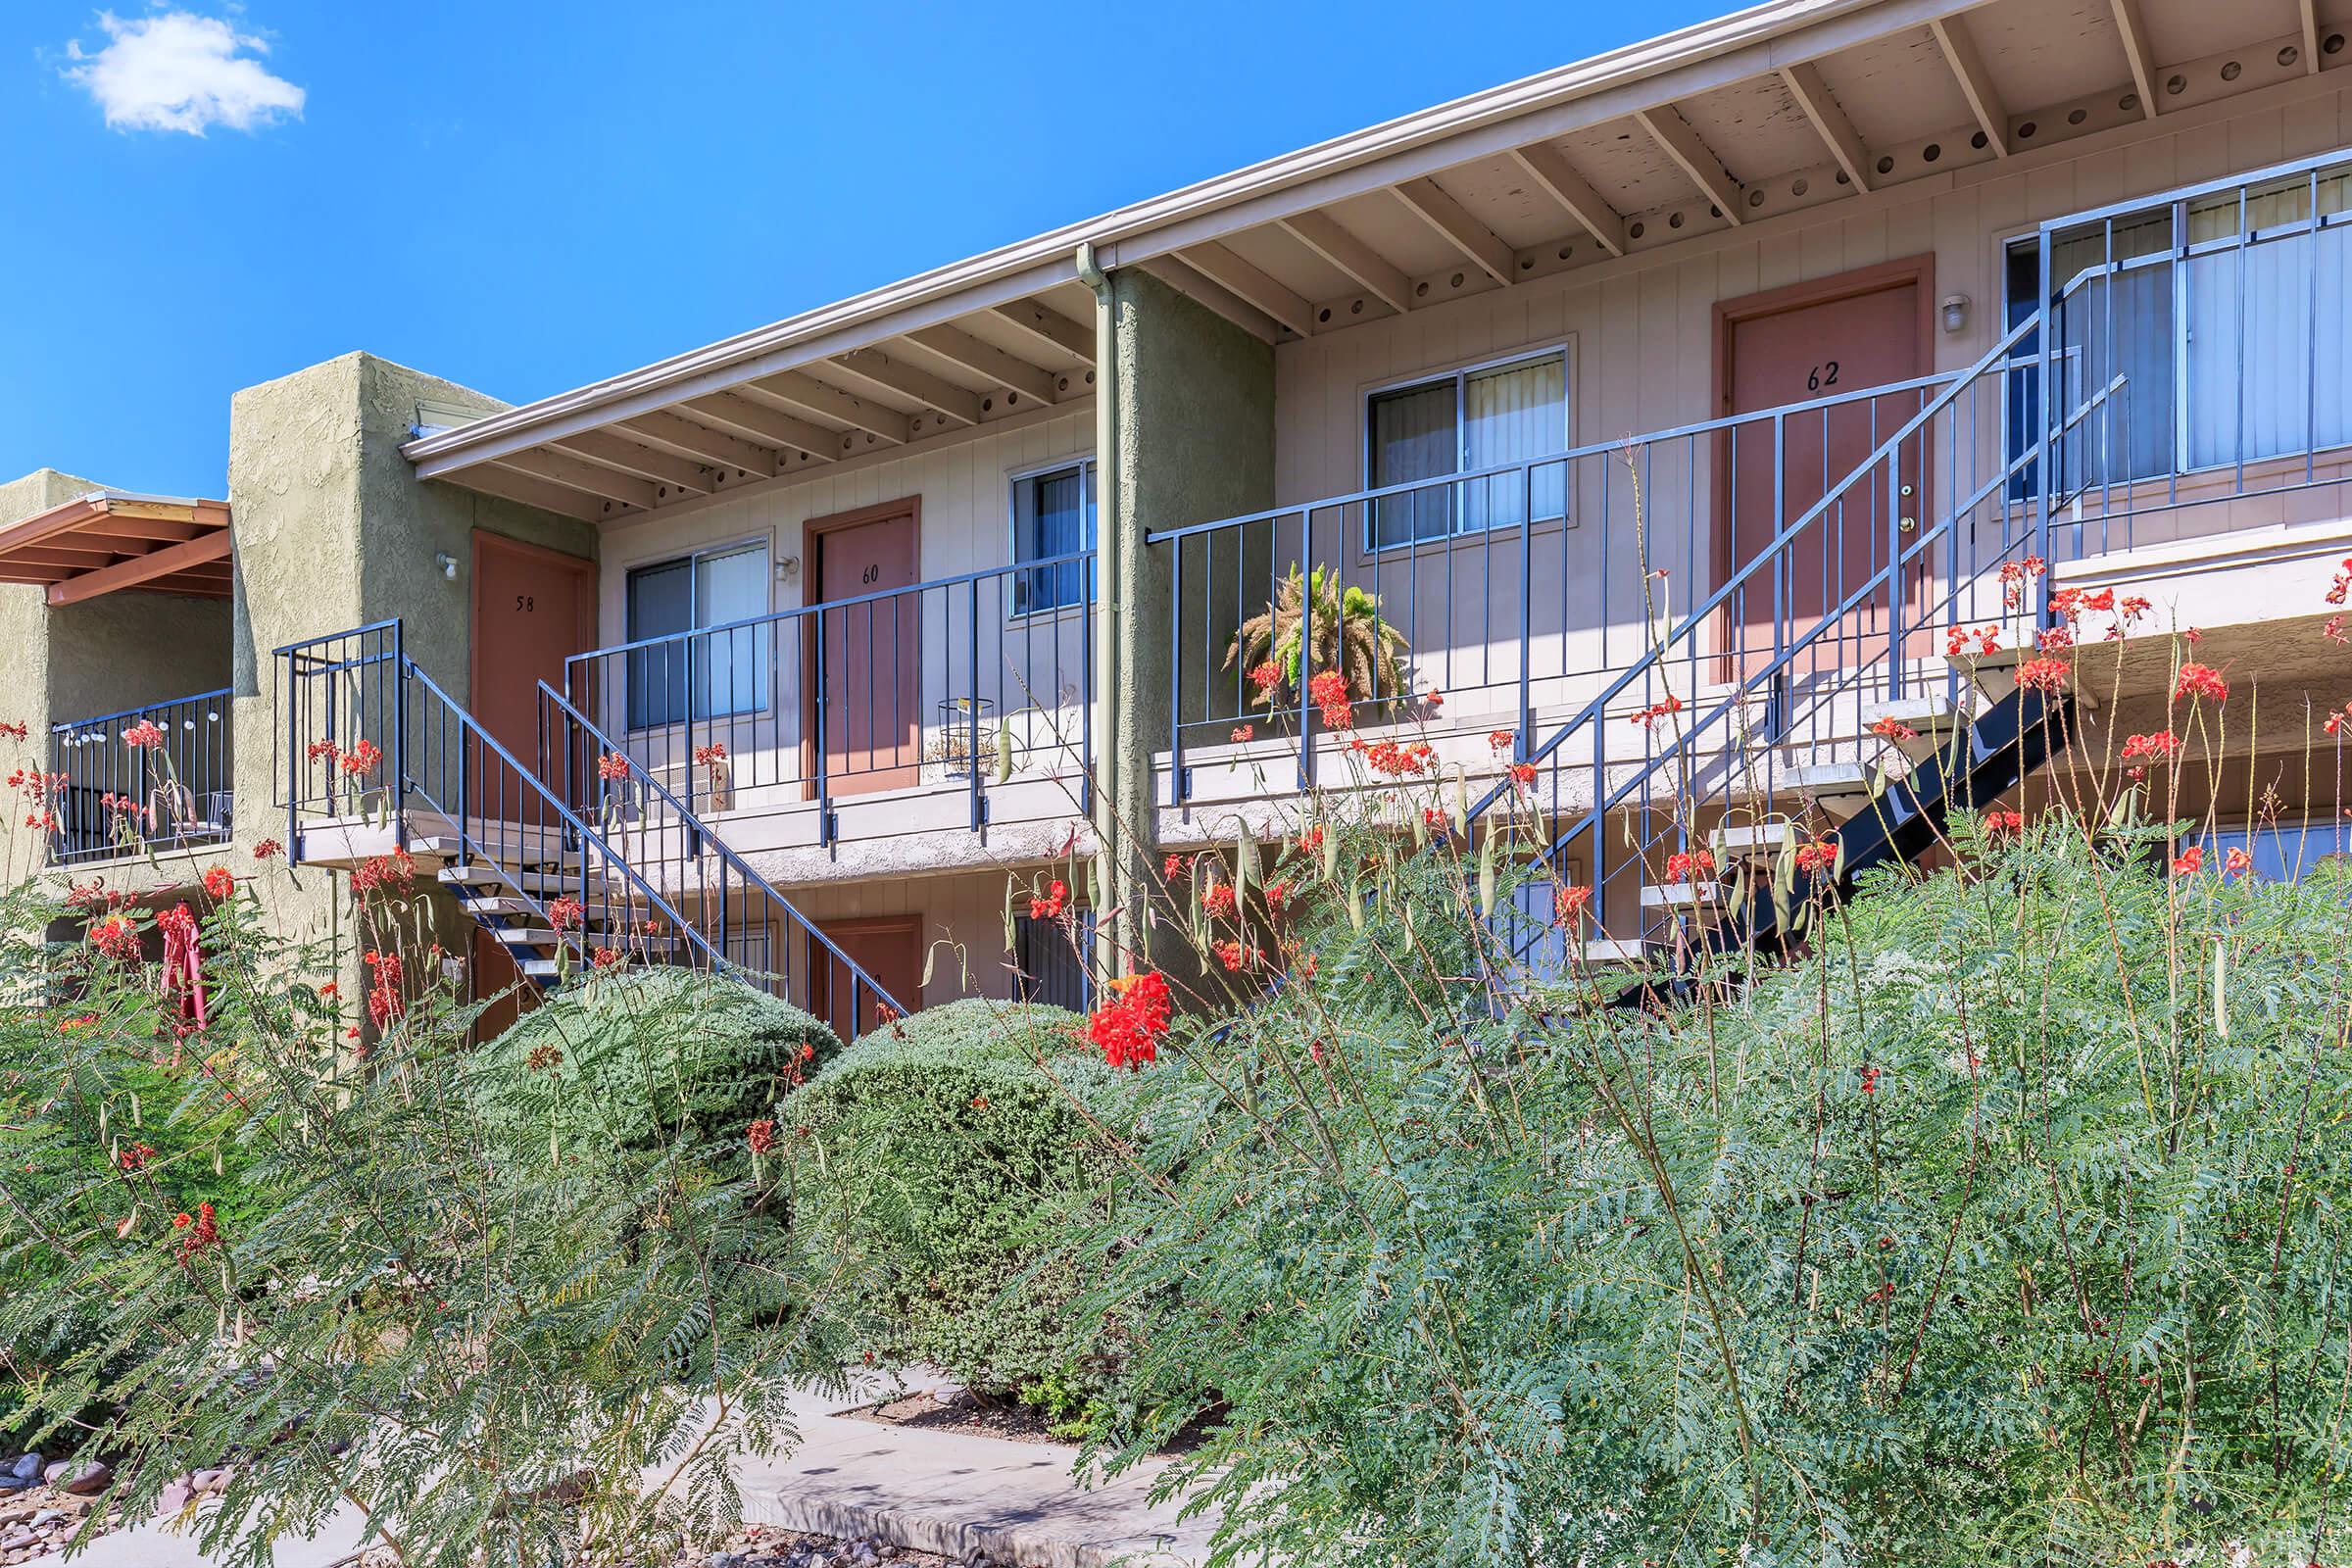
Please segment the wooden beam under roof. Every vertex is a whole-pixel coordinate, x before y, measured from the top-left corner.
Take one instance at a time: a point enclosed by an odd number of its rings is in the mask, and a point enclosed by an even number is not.
[[[1454,246],[1497,283],[1507,287],[1514,282],[1513,257],[1509,246],[1474,217],[1459,202],[1427,176],[1391,187],[1395,195],[1433,230]]]
[[[1742,222],[1736,182],[1719,159],[1671,104],[1636,112],[1635,118],[1724,218],[1737,226]]]
[[[1280,220],[1284,231],[1399,314],[1411,309],[1412,283],[1405,273],[1323,211],[1307,211]]]
[[[854,375],[917,402],[940,415],[967,425],[977,425],[982,419],[981,396],[921,368],[873,349],[859,349],[838,356],[828,363]]]
[[[2297,0],[2302,41],[2301,48],[2302,60],[2308,74],[2317,74],[2321,68],[2321,39],[2316,0]]]
[[[531,477],[543,479],[640,510],[651,511],[658,505],[657,485],[651,481],[617,471],[588,461],[542,449],[532,449],[507,455],[496,461],[496,465]]]
[[[2111,10],[2144,117],[2152,121],[2158,114],[2157,82],[2153,58],[2148,45],[2148,36],[2138,0],[2110,0]]]
[[[706,465],[654,448],[605,430],[579,431],[551,441],[551,447],[627,474],[696,494],[710,494],[718,486]]]
[[[1815,63],[1804,61],[1783,69],[1781,75],[1795,101],[1848,178],[1852,190],[1859,194],[1873,188],[1874,164],[1847,116],[1830,93]]]
[[[628,510],[562,485],[484,463],[434,477],[442,481],[584,521],[601,521],[617,514],[626,514]]]
[[[1097,357],[1094,330],[1091,323],[1081,324],[1034,300],[1024,300],[1017,303],[995,306],[991,314],[1004,322],[1091,366]]]
[[[214,529],[207,535],[51,584],[45,592],[50,606],[68,605],[167,577],[208,562],[227,560],[231,550],[231,537],[228,529]]]
[[[86,535],[74,533],[47,543],[18,547],[7,554],[11,562],[33,565],[55,566],[71,571],[91,570],[106,566],[126,556],[133,557],[146,553],[143,549],[119,550],[90,547]]]
[[[907,341],[996,386],[1032,397],[1037,402],[1051,404],[1058,400],[1056,373],[1024,360],[953,325],[942,325],[914,329],[905,334]]]
[[[857,397],[799,371],[782,371],[742,384],[737,390],[750,399],[834,420],[894,444],[905,444],[912,438],[909,416],[869,399]]]
[[[620,421],[613,427],[627,437],[719,467],[761,477],[774,477],[779,470],[778,456],[771,450],[708,427],[663,411],[645,413]]]
[[[1176,253],[1147,258],[1135,265],[1138,270],[1153,277],[1251,336],[1269,344],[1280,342],[1284,329],[1280,322],[1203,274]]]
[[[840,433],[782,413],[729,392],[717,392],[683,400],[674,406],[687,417],[779,450],[779,454],[795,451],[831,461],[839,449]]]
[[[1312,304],[1220,242],[1210,241],[1182,252],[1183,259],[1200,273],[1301,337],[1312,336],[1315,311]]]
[[[1613,258],[1626,255],[1625,220],[1553,145],[1545,142],[1512,149],[1511,159],[1554,198]]]
[[[1930,28],[1981,131],[1986,136],[1988,148],[2000,159],[2010,156],[2006,111],[1982,58],[1961,19],[1957,15],[1930,20]]]

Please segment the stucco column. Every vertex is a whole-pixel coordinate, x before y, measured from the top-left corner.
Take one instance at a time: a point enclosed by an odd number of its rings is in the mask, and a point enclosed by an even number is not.
[[[1123,968],[1166,961],[1155,950],[1175,940],[1164,924],[1155,943],[1143,916],[1157,882],[1159,801],[1154,759],[1169,747],[1175,626],[1168,548],[1147,546],[1148,533],[1262,509],[1274,503],[1274,364],[1272,347],[1147,273],[1129,268],[1108,276],[1107,412],[1102,424],[1098,524],[1103,560],[1103,615],[1099,637],[1097,834],[1103,851],[1105,907],[1116,911],[1100,933],[1105,961]]]

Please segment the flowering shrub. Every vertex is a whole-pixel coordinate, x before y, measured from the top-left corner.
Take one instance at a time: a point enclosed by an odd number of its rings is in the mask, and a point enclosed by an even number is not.
[[[2352,1100],[2352,1054],[2341,1049],[2347,970],[2330,956],[2352,948],[2352,876],[2336,865],[2306,885],[2149,873],[2167,828],[2049,815],[2034,826],[1956,823],[1951,870],[1876,874],[1794,965],[1673,1009],[1581,1007],[1570,986],[1526,973],[1481,920],[1445,847],[1384,862],[1388,895],[1357,929],[1329,906],[1301,933],[1320,960],[1240,1011],[1175,1021],[1134,1086],[1135,1158],[1108,1179],[1116,1205],[1073,1244],[1117,1263],[1080,1311],[1135,1315],[1125,1388],[1139,1415],[1114,1460],[1129,1463],[1201,1418],[1207,1439],[1175,1462],[1233,1561],[1342,1564],[2098,1563],[2113,1568],[2218,1558],[2234,1542],[2262,1564],[2326,1560],[2352,1438],[2336,1417],[2351,1308],[2337,1267],[2352,1168],[2333,1153],[2333,1116]]]

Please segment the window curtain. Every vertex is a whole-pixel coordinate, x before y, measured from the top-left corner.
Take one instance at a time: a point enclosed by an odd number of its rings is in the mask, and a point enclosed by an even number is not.
[[[2352,438],[2352,368],[2345,350],[2352,224],[2310,231],[2313,186],[2300,177],[2246,195],[2242,215],[2235,195],[2193,206],[2187,212],[2187,243],[2192,247],[2220,242],[2222,247],[2183,263],[2187,330],[2186,460],[2190,467],[2214,466],[2344,444]],[[2337,175],[2318,182],[2319,209],[2324,219],[2347,211],[2347,176]]]
[[[1016,563],[1075,554],[1093,546],[1095,521],[1090,468],[1074,467],[1022,480],[1015,489],[1014,546]],[[1068,561],[1020,572],[1015,581],[1015,613],[1031,613],[1080,605],[1085,595],[1085,562]]]
[[[690,558],[631,572],[627,580],[627,637],[632,643],[651,638],[672,638],[693,628],[693,564]],[[679,722],[686,710],[686,664],[683,642],[669,641],[632,650],[627,656],[628,726],[640,729]]]
[[[1566,449],[1564,359],[1556,356],[1471,374],[1463,380],[1464,468],[1471,471],[1525,462]],[[1526,480],[1515,474],[1469,482],[1464,500],[1465,530],[1517,526],[1526,516],[1532,484],[1533,518],[1541,522],[1564,515],[1565,464],[1533,469]]]
[[[1375,396],[1370,406],[1370,483],[1375,489],[1459,472],[1460,445],[1456,430],[1457,393],[1455,380],[1450,379]],[[1446,537],[1451,532],[1453,513],[1452,486],[1434,486],[1374,502],[1369,527],[1371,545],[1376,549]]]
[[[2166,256],[2172,245],[2172,220],[2168,209],[2101,226],[2056,237],[2052,245],[2051,281],[2059,322],[2054,337],[2060,353],[2051,368],[2055,389],[2051,418],[2064,428],[2057,439],[2061,477],[2067,491],[2168,472],[2174,456],[2175,353],[2173,263],[2161,259],[2115,273],[2105,270],[2111,265]],[[2121,374],[2123,388],[2092,405],[2092,399]]]
[[[721,555],[696,559],[696,626],[732,628],[697,638],[693,676],[696,689],[695,716],[699,718],[758,712],[766,707],[772,627],[763,621],[747,627],[732,624],[764,615],[768,609],[765,546],[754,546]]]

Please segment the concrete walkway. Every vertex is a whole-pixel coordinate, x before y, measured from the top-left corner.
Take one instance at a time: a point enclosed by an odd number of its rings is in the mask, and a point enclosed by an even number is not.
[[[959,1559],[978,1551],[1030,1568],[1190,1568],[1205,1559],[1209,1520],[1177,1521],[1175,1505],[1151,1506],[1145,1496],[1161,1466],[1144,1466],[1101,1487],[1083,1488],[1070,1472],[1075,1450],[1059,1446],[888,1426],[837,1415],[843,1401],[797,1395],[790,1399],[802,1430],[802,1445],[788,1456],[748,1461],[738,1471],[747,1522],[846,1536],[868,1536]],[[205,1568],[214,1561],[187,1540],[152,1523],[107,1536],[80,1556],[32,1558],[25,1568]],[[332,1568],[359,1548],[357,1516],[340,1509],[318,1539],[280,1543],[274,1568]]]

